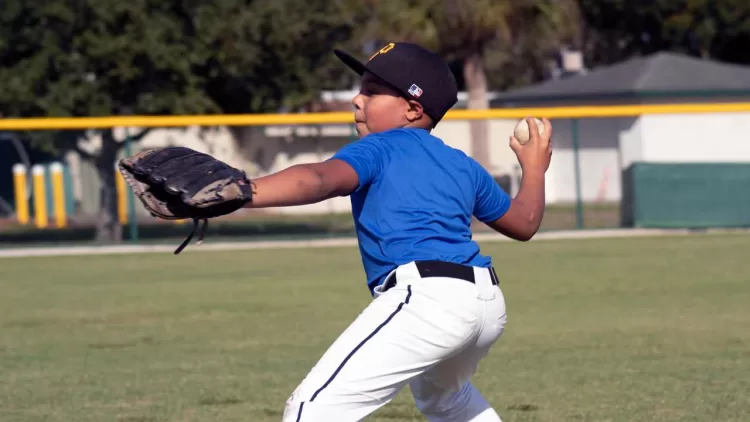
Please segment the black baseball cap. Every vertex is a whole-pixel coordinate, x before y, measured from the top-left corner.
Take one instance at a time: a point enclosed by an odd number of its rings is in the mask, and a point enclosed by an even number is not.
[[[333,50],[338,58],[360,75],[366,71],[371,73],[403,94],[406,98],[410,98],[420,103],[424,109],[425,113],[432,118],[435,124],[441,120],[445,114],[457,101],[457,83],[451,70],[445,62],[439,55],[416,44],[400,42],[388,44],[373,54],[366,63],[362,63],[349,53],[337,49]]]

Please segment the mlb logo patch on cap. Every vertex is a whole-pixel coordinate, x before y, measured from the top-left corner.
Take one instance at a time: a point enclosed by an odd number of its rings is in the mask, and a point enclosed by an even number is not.
[[[412,84],[408,91],[409,94],[416,98],[419,98],[422,94],[423,92],[421,88],[415,84]]]

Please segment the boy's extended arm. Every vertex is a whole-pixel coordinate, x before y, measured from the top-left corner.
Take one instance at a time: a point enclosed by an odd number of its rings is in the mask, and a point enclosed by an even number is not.
[[[316,203],[334,197],[348,195],[358,187],[358,175],[352,167],[342,160],[333,159],[323,162],[308,164],[295,165],[278,172],[262,177],[253,180],[253,200],[244,206],[247,208],[258,208],[292,206]]]

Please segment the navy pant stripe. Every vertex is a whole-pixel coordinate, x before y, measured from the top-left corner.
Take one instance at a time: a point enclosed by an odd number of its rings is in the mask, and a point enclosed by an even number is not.
[[[302,414],[302,412],[305,402],[301,402],[297,417],[296,422],[299,422]]]
[[[341,363],[329,379],[314,393],[309,401],[311,402],[329,385],[355,353],[368,341],[393,319],[398,312],[400,312],[404,305],[408,304],[412,293],[410,284],[407,288],[408,293],[404,302],[400,303],[395,311],[381,324],[369,335],[353,349]],[[299,422],[301,417],[304,404],[304,402],[302,402],[298,413],[297,422]]]

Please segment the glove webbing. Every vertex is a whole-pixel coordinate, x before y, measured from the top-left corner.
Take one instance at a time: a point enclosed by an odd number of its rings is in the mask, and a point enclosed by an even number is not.
[[[192,220],[194,224],[193,228],[190,233],[187,237],[174,252],[175,255],[179,254],[189,243],[194,235],[198,227],[199,223],[201,219],[196,218]],[[208,218],[202,218],[204,223],[197,242],[196,243],[198,246],[202,244],[205,234],[208,223]]]

